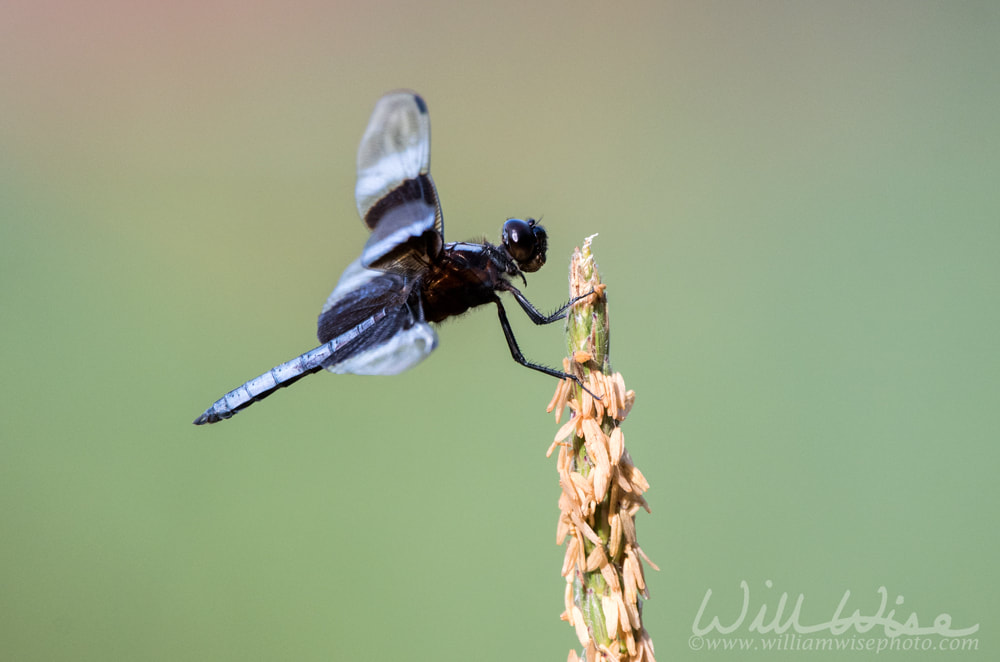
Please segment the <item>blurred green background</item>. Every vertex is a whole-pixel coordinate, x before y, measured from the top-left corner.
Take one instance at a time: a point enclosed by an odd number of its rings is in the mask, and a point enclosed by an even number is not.
[[[353,203],[355,150],[375,100],[387,90],[406,86],[423,94],[432,110],[434,167],[450,240],[496,236],[506,216],[542,216],[551,236],[549,263],[524,290],[544,310],[565,300],[568,255],[588,234],[610,289],[613,364],[638,393],[625,441],[651,483],[652,514],[638,516],[639,542],[662,570],[650,573],[645,619],[661,659],[771,659],[774,654],[693,650],[688,637],[706,590],[714,592],[706,614],[730,623],[740,612],[743,579],[752,595],[745,627],[762,604],[773,615],[782,592],[803,597],[802,623],[826,622],[847,590],[852,610],[875,614],[882,585],[901,622],[914,611],[923,626],[945,611],[958,629],[981,623],[975,660],[996,657],[1000,358],[1000,128],[1000,6],[993,2],[612,3],[279,2],[14,2],[0,8],[0,356],[0,657],[12,660],[214,660],[563,659],[577,640],[563,622],[554,461],[543,457],[557,426],[543,411],[556,382],[512,363],[492,309],[443,325],[433,358],[397,378],[313,376],[221,425],[198,429],[189,422],[228,389],[313,346],[318,309],[366,237]],[[560,328],[535,328],[512,309],[516,331],[529,358],[558,365],[564,352]]]

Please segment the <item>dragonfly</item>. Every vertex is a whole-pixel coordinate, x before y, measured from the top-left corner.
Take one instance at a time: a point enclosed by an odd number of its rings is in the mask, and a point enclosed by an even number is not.
[[[445,242],[441,206],[430,172],[430,122],[426,101],[410,90],[390,91],[377,102],[360,143],[357,159],[356,205],[359,215],[371,233],[358,258],[346,268],[322,309],[318,321],[319,346],[252,379],[222,396],[193,422],[198,425],[220,422],[308,375],[324,370],[337,374],[395,375],[417,365],[435,349],[439,341],[433,325],[485,304],[494,304],[512,358],[520,365],[560,379],[580,380],[574,375],[527,360],[519,348],[499,294],[509,293],[535,325],[545,325],[564,319],[570,306],[591,293],[572,299],[549,315],[542,314],[513,283],[518,278],[526,286],[524,274],[537,271],[545,264],[548,238],[545,229],[534,219],[509,218],[503,224],[498,245],[487,242]]]

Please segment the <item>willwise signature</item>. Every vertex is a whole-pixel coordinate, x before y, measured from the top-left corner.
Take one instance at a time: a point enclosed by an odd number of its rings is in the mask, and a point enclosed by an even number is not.
[[[877,591],[881,597],[881,603],[876,613],[867,615],[856,609],[849,615],[844,616],[851,593],[849,589],[845,591],[830,620],[821,623],[805,624],[801,623],[801,610],[805,598],[802,592],[798,595],[790,612],[786,615],[789,597],[787,592],[781,593],[773,612],[769,615],[769,605],[762,602],[748,626],[749,632],[782,634],[790,630],[802,634],[826,631],[833,635],[840,635],[852,628],[858,633],[866,633],[877,627],[881,627],[887,637],[897,637],[903,635],[938,635],[944,637],[960,637],[978,632],[979,623],[966,628],[952,629],[952,617],[946,613],[939,613],[930,625],[921,626],[917,614],[913,611],[903,620],[897,619],[895,607],[886,611],[888,604],[888,592],[885,586],[880,586]],[[720,634],[728,634],[743,626],[751,607],[750,587],[743,579],[740,584],[743,594],[741,613],[731,624],[723,625],[718,616],[712,616],[707,625],[702,625],[712,594],[712,589],[707,589],[692,626],[692,632],[699,637],[714,631]],[[904,600],[902,594],[895,597],[896,607],[901,606]],[[768,579],[764,585],[770,589],[774,584]]]

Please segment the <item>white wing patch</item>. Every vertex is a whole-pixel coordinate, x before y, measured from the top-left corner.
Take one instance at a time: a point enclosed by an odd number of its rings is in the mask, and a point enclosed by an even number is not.
[[[436,348],[438,339],[435,330],[427,323],[417,323],[408,329],[398,332],[384,343],[370,348],[339,363],[326,366],[327,371],[339,374],[349,373],[363,375],[393,375],[398,374],[414,366],[423,360]]]
[[[357,163],[358,180],[356,186],[356,200],[359,214],[364,220],[370,208],[403,181],[428,173],[430,154],[430,124],[426,106],[420,96],[408,91],[399,91],[386,94],[377,102],[359,148]]]
[[[426,173],[427,144],[423,145],[412,145],[399,152],[383,155],[374,162],[362,167],[359,162],[355,194],[359,213],[363,219],[370,207],[388,191],[396,187],[400,182],[417,177],[421,172]]]

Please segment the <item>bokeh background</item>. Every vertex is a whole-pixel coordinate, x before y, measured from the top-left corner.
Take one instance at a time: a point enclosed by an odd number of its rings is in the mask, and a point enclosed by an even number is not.
[[[443,325],[433,358],[398,378],[313,376],[221,425],[198,429],[189,422],[226,390],[313,346],[318,308],[366,238],[353,203],[355,151],[374,101],[393,87],[418,89],[432,109],[434,170],[450,239],[491,238],[507,216],[542,216],[551,236],[550,260],[524,291],[545,310],[565,300],[568,255],[589,234],[610,290],[613,363],[639,395],[625,428],[627,445],[650,481],[653,514],[638,516],[639,539],[662,571],[650,573],[645,619],[661,659],[772,659],[773,653],[691,650],[692,623],[707,590],[713,591],[705,619],[736,620],[745,580],[752,594],[743,633],[762,604],[773,615],[782,592],[803,597],[802,623],[827,622],[847,590],[852,610],[875,614],[882,585],[900,621],[915,612],[922,626],[949,612],[956,628],[979,624],[977,660],[996,656],[1000,357],[1000,75],[1000,6],[993,2],[506,2],[68,2],[7,0],[0,9],[0,542],[0,657],[11,660],[561,660],[577,641],[562,622],[561,550],[554,545],[558,489],[554,461],[543,457],[557,426],[543,411],[556,382],[512,363],[492,309]],[[533,328],[514,308],[515,329],[529,358],[558,365],[565,350],[559,327]]]

